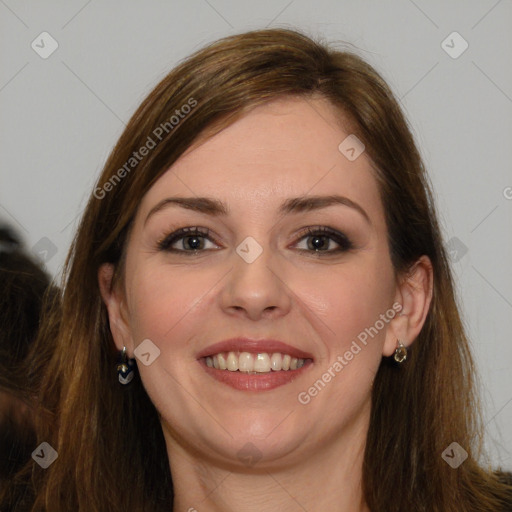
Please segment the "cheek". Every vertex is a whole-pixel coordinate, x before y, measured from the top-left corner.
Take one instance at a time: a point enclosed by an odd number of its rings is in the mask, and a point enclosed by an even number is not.
[[[392,306],[394,295],[394,273],[390,262],[385,257],[375,258],[368,254],[352,261],[350,265],[341,266],[324,273],[316,272],[313,276],[317,286],[311,286],[311,280],[304,281],[303,297],[309,296],[310,305],[317,305],[316,314],[329,329],[323,329],[323,343],[325,350],[309,380],[301,390],[297,398],[300,404],[305,405],[311,416],[321,415],[324,425],[339,425],[341,421],[347,421],[360,409],[367,406],[371,392],[372,384],[382,359],[382,347],[390,319],[395,315]]]
[[[210,284],[204,273],[188,271],[181,271],[177,268],[172,269],[164,265],[154,265],[146,264],[138,267],[130,286],[130,323],[136,346],[142,339],[149,338],[158,345],[164,344],[166,339],[171,338],[175,339],[186,316],[192,312],[204,295],[213,286],[214,281]]]
[[[369,257],[365,262],[362,257],[357,264],[349,265],[321,273],[316,273],[314,277],[315,286],[311,282],[311,276],[303,284],[303,298],[327,327],[328,339],[331,339],[329,354],[332,358],[334,349],[338,352],[346,349],[359,334],[366,332],[379,320],[381,314],[385,314],[391,307],[394,294],[393,274],[391,266],[385,259],[380,263],[373,261]],[[379,333],[369,339],[382,339],[386,330],[378,322]]]

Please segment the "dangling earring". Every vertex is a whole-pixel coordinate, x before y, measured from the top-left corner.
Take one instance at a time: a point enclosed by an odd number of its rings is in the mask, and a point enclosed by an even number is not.
[[[126,347],[123,348],[120,354],[120,361],[117,365],[116,368],[118,375],[119,382],[124,385],[128,384],[133,379],[134,375],[134,359],[129,359],[126,353]]]
[[[406,360],[407,356],[407,349],[404,345],[400,340],[397,340],[398,344],[394,354],[394,359],[399,363],[401,363]]]

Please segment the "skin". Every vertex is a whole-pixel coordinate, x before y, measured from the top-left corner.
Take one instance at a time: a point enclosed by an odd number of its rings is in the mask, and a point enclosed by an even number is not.
[[[406,279],[396,275],[390,260],[384,212],[367,153],[350,162],[337,148],[350,132],[343,129],[338,112],[323,99],[284,98],[261,105],[213,137],[194,145],[165,173],[143,197],[128,242],[123,281],[111,288],[112,266],[106,264],[100,269],[99,280],[117,349],[126,346],[130,358],[141,341],[148,338],[160,349],[160,355],[149,367],[137,362],[144,386],[160,414],[176,493],[174,511],[318,511],[323,510],[368,511],[361,492],[362,461],[369,422],[371,387],[382,357],[393,355],[399,339],[409,346],[419,334],[429,308],[432,286],[432,268],[428,258],[422,256]],[[314,363],[298,379],[270,391],[250,392],[234,389],[211,378],[197,362],[197,353],[211,344],[235,336],[278,339],[314,355]],[[403,308],[314,398],[306,406],[298,402],[298,394],[308,390],[364,330],[376,322],[397,301]],[[290,197],[340,194],[359,204],[367,212],[369,223],[356,209],[343,205],[281,216],[276,213],[281,203]],[[197,256],[158,250],[158,242],[179,227],[209,227],[212,239],[205,239]],[[227,216],[216,217],[175,206],[161,209],[146,220],[149,212],[163,199],[176,196],[206,196],[223,200],[231,211]],[[310,236],[300,231],[307,226],[325,226],[346,234],[355,246],[347,252],[315,255]],[[248,235],[254,238],[264,251],[253,263],[246,263],[235,250]],[[248,442],[257,461],[249,463],[236,455]],[[185,237],[172,246],[193,252]],[[323,251],[333,251],[339,244],[327,237]]]

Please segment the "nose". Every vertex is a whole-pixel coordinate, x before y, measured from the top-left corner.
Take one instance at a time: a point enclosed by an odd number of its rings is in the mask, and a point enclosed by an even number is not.
[[[286,278],[283,266],[277,265],[277,259],[267,246],[255,260],[245,259],[237,252],[233,251],[233,268],[228,274],[221,296],[222,307],[229,315],[245,317],[252,320],[275,318],[285,315],[289,312],[291,305],[291,291],[286,282]]]

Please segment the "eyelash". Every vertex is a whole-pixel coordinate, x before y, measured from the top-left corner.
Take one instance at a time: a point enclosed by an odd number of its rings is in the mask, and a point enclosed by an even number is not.
[[[315,226],[303,229],[299,236],[298,241],[307,238],[316,236],[329,237],[337,243],[339,247],[333,250],[323,251],[304,249],[298,249],[302,252],[309,252],[313,255],[321,257],[337,254],[349,251],[354,247],[351,241],[345,234],[327,227],[321,226]],[[195,255],[205,250],[198,249],[188,250],[170,248],[178,240],[188,237],[196,237],[209,239],[216,243],[211,237],[209,228],[193,227],[186,227],[177,230],[160,240],[157,244],[158,250],[176,253],[181,253],[188,256]]]

